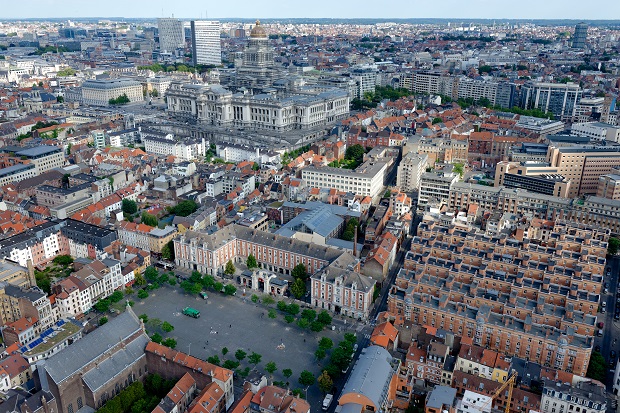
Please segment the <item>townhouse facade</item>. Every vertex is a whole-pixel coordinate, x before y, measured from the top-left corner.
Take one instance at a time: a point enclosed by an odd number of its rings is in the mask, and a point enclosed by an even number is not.
[[[66,278],[53,285],[52,290],[56,297],[56,301],[61,317],[65,318],[78,316],[89,311],[96,302],[109,296],[115,291],[125,286],[124,280],[121,270],[121,263],[113,259],[107,258],[100,261],[94,261],[86,265]]]

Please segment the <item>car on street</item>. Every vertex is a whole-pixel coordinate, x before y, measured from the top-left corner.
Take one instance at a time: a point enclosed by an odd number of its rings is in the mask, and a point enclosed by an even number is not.
[[[604,294],[608,294],[609,292],[609,291],[606,287],[604,290]]]
[[[605,282],[604,284],[604,288],[607,289],[608,287],[608,283]]]
[[[616,313],[614,316],[614,319],[617,320],[615,321],[620,320],[620,313]]]
[[[606,306],[606,301],[603,301],[601,304],[601,305],[604,309]]]
[[[596,345],[598,346],[595,346],[594,351],[599,352],[600,352],[601,348],[600,345]]]
[[[611,350],[610,353],[610,358],[612,358],[612,359],[616,357],[616,352],[615,350]]]
[[[597,325],[598,328],[601,329],[604,327],[604,322],[598,322]]]
[[[606,313],[606,308],[603,306],[601,309],[601,313],[604,313],[602,314]]]

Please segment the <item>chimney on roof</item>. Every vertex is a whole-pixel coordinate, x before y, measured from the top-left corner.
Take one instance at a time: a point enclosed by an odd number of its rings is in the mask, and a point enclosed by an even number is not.
[[[29,287],[33,287],[37,286],[36,281],[32,259],[28,259],[27,261],[28,279]]]

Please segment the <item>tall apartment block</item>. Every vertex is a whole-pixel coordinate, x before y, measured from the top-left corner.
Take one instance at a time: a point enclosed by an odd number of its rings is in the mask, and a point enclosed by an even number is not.
[[[413,152],[408,152],[403,158],[397,169],[397,181],[396,185],[400,188],[401,191],[410,192],[418,190],[420,183],[421,175],[425,172],[428,161],[428,154],[417,154]]]
[[[572,121],[576,113],[576,108],[582,97],[582,88],[577,84],[570,82],[566,84],[560,83],[536,82],[527,82],[522,86],[521,99],[521,106],[525,109],[531,109],[535,108],[546,112],[550,112],[558,119],[565,121]]]
[[[581,49],[585,48],[587,38],[588,26],[585,22],[580,22],[575,26],[575,30],[572,41],[572,47],[574,48]]]
[[[190,22],[192,47],[192,55],[194,65],[199,64],[213,65],[217,66],[221,65],[221,44],[220,37],[221,25],[219,21],[197,21]]]
[[[602,286],[606,252],[610,229],[557,220],[546,246],[528,239],[521,241],[511,238],[504,234],[494,237],[472,231],[453,225],[442,225],[432,219],[425,219],[420,225],[404,264],[389,292],[388,310],[394,317],[401,317],[414,323],[442,329],[471,340],[473,344],[486,347],[508,356],[517,356],[546,366],[584,376],[589,363],[596,328],[597,314]]]
[[[185,34],[182,20],[171,18],[160,18],[157,20],[158,24],[160,51],[173,52],[177,49],[185,47]]]

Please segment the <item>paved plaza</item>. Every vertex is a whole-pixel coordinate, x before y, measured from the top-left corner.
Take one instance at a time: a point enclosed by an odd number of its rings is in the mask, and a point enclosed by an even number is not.
[[[147,299],[136,301],[134,308],[136,315],[147,314],[149,318],[156,318],[171,323],[176,329],[166,335],[177,339],[177,350],[185,352],[202,359],[216,354],[222,362],[226,359],[235,360],[234,354],[237,349],[241,349],[248,353],[255,352],[262,355],[262,360],[257,369],[263,371],[264,365],[271,361],[276,363],[278,370],[274,375],[274,381],[286,381],[281,372],[288,367],[293,373],[289,380],[291,388],[301,388],[297,380],[302,370],[310,370],[317,378],[322,371],[314,356],[318,341],[322,337],[330,337],[336,346],[346,331],[342,329],[328,330],[318,333],[300,329],[295,323],[287,324],[282,313],[278,312],[277,319],[269,319],[267,313],[268,309],[262,305],[252,303],[248,297],[245,301],[240,297],[232,297],[210,291],[208,300],[184,294],[179,288],[164,287],[152,292]],[[312,406],[312,411],[320,411],[321,393],[315,384],[308,391],[308,398]],[[184,315],[180,312],[186,305],[202,312],[200,318],[196,319]],[[241,385],[243,380],[241,377],[235,379],[235,386]],[[226,346],[230,352],[224,357],[221,350]],[[241,367],[250,365],[245,359]],[[280,344],[284,344],[283,349],[279,349]]]

